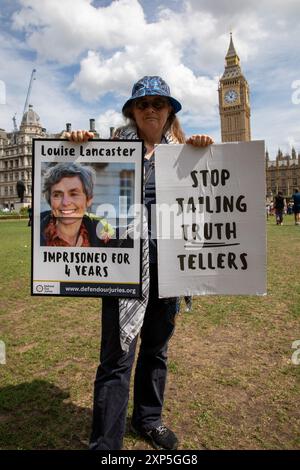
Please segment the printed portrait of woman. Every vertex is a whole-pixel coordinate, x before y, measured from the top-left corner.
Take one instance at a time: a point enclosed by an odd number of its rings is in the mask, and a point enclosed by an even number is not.
[[[82,165],[72,162],[59,163],[49,168],[44,175],[43,186],[43,194],[51,209],[41,213],[41,231],[40,242],[41,246],[80,247],[94,247],[103,246],[112,247],[129,246],[133,245],[131,240],[117,240],[117,231],[105,218],[88,215],[87,212],[93,203],[94,188],[96,177],[95,170],[91,167]]]

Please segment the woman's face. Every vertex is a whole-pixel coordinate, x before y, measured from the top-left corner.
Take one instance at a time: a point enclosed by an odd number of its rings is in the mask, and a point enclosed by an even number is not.
[[[92,198],[87,198],[86,194],[85,194],[81,180],[78,176],[74,176],[70,177],[65,177],[51,187],[51,191],[50,198],[52,213],[54,217],[58,218],[59,222],[68,225],[76,222],[82,218],[86,210],[92,203]]]
[[[133,117],[136,123],[138,129],[148,136],[153,134],[154,138],[158,133],[162,133],[172,108],[167,98],[159,96],[145,96],[134,101],[132,109]]]

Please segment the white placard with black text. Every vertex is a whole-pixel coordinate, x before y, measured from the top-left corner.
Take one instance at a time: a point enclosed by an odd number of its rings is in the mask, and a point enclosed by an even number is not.
[[[264,141],[253,141],[215,145],[201,149],[186,145],[159,145],[155,152],[157,204],[156,208],[158,251],[159,295],[163,297],[216,294],[245,294],[264,295],[266,291],[265,176]]]

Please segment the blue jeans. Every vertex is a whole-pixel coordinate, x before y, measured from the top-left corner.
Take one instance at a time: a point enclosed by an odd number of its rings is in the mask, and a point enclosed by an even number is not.
[[[94,401],[92,431],[90,442],[90,449],[97,450],[118,450],[122,448],[125,430],[131,371],[134,362],[137,338],[131,343],[128,354],[121,349],[119,337],[119,319],[118,298],[102,298],[102,337],[100,357],[100,364],[97,371],[94,390]],[[179,309],[179,298],[158,299],[157,270],[157,265],[153,264],[150,270],[150,295],[141,332],[141,341],[134,378],[134,406],[132,420],[134,427],[139,429],[148,430],[161,424],[161,418],[167,373],[167,356],[168,342],[174,331],[175,325],[175,316]]]

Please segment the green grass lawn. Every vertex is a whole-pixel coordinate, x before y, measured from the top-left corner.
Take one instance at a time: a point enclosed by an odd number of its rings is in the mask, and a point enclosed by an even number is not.
[[[268,222],[268,295],[264,297],[241,296],[195,297],[192,312],[186,313],[183,309],[177,320],[176,332],[171,341],[169,355],[169,372],[163,420],[179,435],[181,449],[299,449],[299,386],[300,366],[292,363],[292,342],[300,339],[299,321],[300,317],[300,226],[294,226],[292,216],[287,216],[283,226],[276,226],[272,216]],[[30,297],[30,229],[25,221],[0,221],[1,304],[0,323],[0,339],[6,344],[6,365],[0,365],[0,449],[86,449],[90,431],[93,382],[98,361],[100,330],[100,302],[96,299]],[[124,449],[149,449],[148,444],[127,432],[124,444]]]

